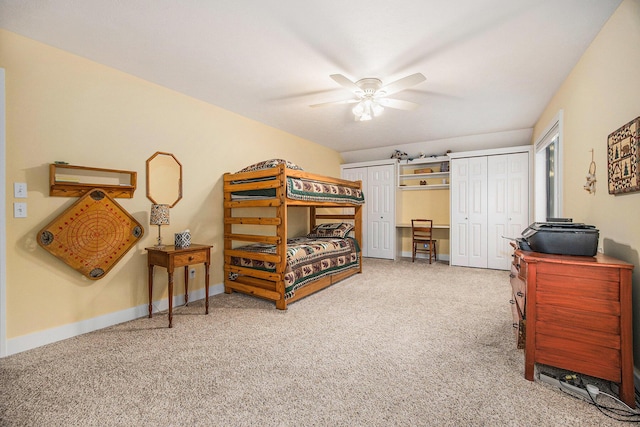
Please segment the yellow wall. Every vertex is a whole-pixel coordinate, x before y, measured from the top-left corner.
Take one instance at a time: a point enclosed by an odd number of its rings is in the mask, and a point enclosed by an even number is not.
[[[0,29],[0,67],[6,69],[7,145],[6,161],[7,243],[7,339],[12,338],[147,304],[146,247],[154,245],[158,228],[150,230],[148,224],[150,203],[145,194],[145,161],[157,151],[172,152],[183,165],[183,198],[171,211],[171,224],[162,228],[165,242],[173,240],[173,233],[190,228],[193,242],[214,245],[211,273],[211,285],[222,283],[222,174],[268,158],[285,158],[314,173],[339,176],[341,159],[337,152],[146,81]],[[138,187],[133,198],[116,200],[145,227],[145,236],[104,278],[97,281],[88,280],[37,245],[36,234],[74,202],[76,198],[48,197],[48,163],[64,161],[77,165],[128,170],[138,172]],[[28,186],[28,219],[13,219],[13,182],[26,182]],[[166,297],[166,275],[157,273],[154,300]],[[192,289],[202,289],[202,270],[199,266]],[[176,274],[176,295],[181,292],[182,283]]]
[[[448,225],[450,222],[450,202],[448,189],[426,190],[404,190],[396,189],[396,222],[402,224],[410,224],[412,219],[419,218],[428,219],[432,219],[434,224]],[[449,254],[449,229],[435,229],[434,236],[437,241],[437,248],[439,260],[441,255],[445,256]],[[411,232],[410,228],[403,228],[398,237],[402,239],[399,244],[402,253],[411,254],[412,250],[412,245]]]
[[[564,110],[563,152],[564,186],[563,215],[576,221],[596,225],[600,232],[600,241],[605,253],[634,264],[634,342],[636,364],[640,362],[640,264],[638,252],[640,248],[640,192],[616,196],[608,194],[607,183],[607,138],[610,133],[640,115],[640,48],[640,0],[625,0],[606,24],[552,99],[535,126],[533,140],[537,140],[559,110]],[[590,195],[583,188],[591,159],[591,149],[595,150],[595,161],[597,165],[597,188],[595,194]]]

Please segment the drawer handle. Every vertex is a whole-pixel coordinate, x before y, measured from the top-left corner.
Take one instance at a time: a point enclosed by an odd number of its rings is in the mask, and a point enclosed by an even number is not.
[[[195,260],[194,259],[194,257],[193,256],[189,256],[188,260],[191,261]]]
[[[515,274],[511,273],[509,275],[510,278],[514,278],[517,276]]]
[[[518,323],[513,323],[512,326],[514,329],[518,329],[519,326]]]
[[[525,296],[523,292],[519,291],[515,294],[520,297],[524,297]]]
[[[511,300],[509,300],[510,305],[511,304],[515,304],[515,302],[512,298]]]

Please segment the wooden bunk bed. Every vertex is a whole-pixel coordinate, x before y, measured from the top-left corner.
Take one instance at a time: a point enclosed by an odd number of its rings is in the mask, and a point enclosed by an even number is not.
[[[224,174],[224,284],[226,293],[241,292],[274,301],[277,308],[283,310],[291,303],[362,271],[362,266],[359,245],[362,240],[362,211],[364,200],[360,181],[351,181],[318,175],[291,168],[289,162],[282,161],[274,167],[244,170],[233,174]],[[355,248],[355,253],[343,254],[341,261],[323,260],[322,271],[318,271],[319,264],[292,272],[288,259],[295,256],[291,244],[305,237],[288,238],[287,227],[288,207],[308,207],[309,213],[309,231],[339,220],[343,225],[352,224],[353,230],[342,241],[310,242],[312,246],[335,246]],[[303,275],[309,275],[301,283],[292,283],[292,276],[296,281]],[[322,193],[319,200],[314,190]],[[304,251],[311,252],[307,246]]]

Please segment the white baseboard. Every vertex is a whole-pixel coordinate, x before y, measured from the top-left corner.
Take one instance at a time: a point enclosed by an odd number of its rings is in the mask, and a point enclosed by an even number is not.
[[[71,324],[45,330],[7,340],[7,356],[80,335],[117,324],[148,316],[148,304],[141,305],[117,312],[111,313]],[[153,313],[168,310],[168,299],[158,300],[153,302]],[[194,301],[204,299],[205,291],[203,288],[189,293],[190,301]],[[224,292],[224,284],[219,284],[210,286],[208,295],[212,296]],[[184,304],[184,295],[179,295],[173,297],[173,306],[175,307]]]

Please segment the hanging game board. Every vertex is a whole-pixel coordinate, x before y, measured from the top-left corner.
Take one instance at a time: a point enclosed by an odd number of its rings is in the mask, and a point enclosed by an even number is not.
[[[88,192],[69,208],[39,232],[37,240],[40,246],[88,278],[94,280],[101,279],[144,234],[144,229],[137,221],[102,189],[97,188]]]

